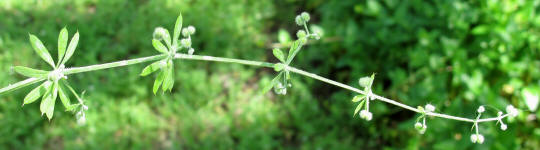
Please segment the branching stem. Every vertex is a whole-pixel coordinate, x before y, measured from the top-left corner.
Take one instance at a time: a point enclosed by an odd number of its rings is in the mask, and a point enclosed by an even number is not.
[[[167,54],[157,55],[139,58],[108,63],[80,67],[66,68],[63,73],[66,75],[99,70],[125,66],[158,60],[166,58]],[[240,64],[261,67],[273,68],[275,64],[267,62],[246,60],[229,58],[218,57],[199,55],[190,55],[178,53],[173,57],[177,59],[198,60]],[[357,93],[366,95],[367,93],[354,87],[331,80],[312,73],[308,72],[286,65],[284,69],[307,77],[319,80],[323,82],[349,90]],[[509,114],[505,114],[499,117],[495,117],[482,119],[473,119],[432,112],[427,112],[426,115],[436,117],[466,122],[475,123],[495,121],[507,117]],[[32,84],[45,80],[45,78],[29,78],[24,80],[0,89],[0,95],[7,93]],[[391,99],[374,94],[369,94],[374,98],[387,103],[418,113],[423,113],[418,109],[399,102]]]

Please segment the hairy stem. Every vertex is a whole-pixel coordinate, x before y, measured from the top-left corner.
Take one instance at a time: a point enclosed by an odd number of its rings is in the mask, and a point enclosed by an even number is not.
[[[75,67],[63,70],[65,75],[93,71],[112,68],[131,65],[145,62],[154,61],[166,58],[167,54],[161,54],[152,56],[120,61],[102,64],[79,67]],[[199,55],[190,55],[178,53],[174,55],[174,59],[198,60],[240,64],[261,67],[273,68],[275,64],[273,63],[256,61],[218,57]],[[286,70],[311,78],[316,79],[329,84],[361,94],[367,95],[368,93],[348,85],[344,84],[322,77],[318,75],[301,70],[294,67],[284,66]],[[440,113],[429,112],[425,115],[448,119],[472,123],[496,121],[509,116],[507,114],[497,117],[473,120],[468,118],[459,117]],[[4,94],[29,85],[45,80],[45,78],[29,78],[24,80],[0,89],[0,95]],[[381,101],[418,113],[423,113],[423,112],[415,108],[399,102],[375,94],[371,94],[372,97]]]

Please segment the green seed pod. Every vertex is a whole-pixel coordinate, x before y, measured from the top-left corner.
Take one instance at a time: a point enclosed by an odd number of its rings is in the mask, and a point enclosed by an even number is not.
[[[302,14],[300,15],[304,22],[308,22],[310,20],[310,16],[309,13],[305,12],[302,12],[304,13],[300,13]]]
[[[296,36],[300,39],[305,37],[306,36],[306,32],[303,30],[299,30],[296,35],[298,35]]]

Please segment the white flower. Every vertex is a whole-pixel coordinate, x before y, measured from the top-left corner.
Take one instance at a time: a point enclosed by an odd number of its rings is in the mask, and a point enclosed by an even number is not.
[[[422,129],[423,125],[421,123],[417,122],[416,122],[414,126],[417,130],[418,130]]]
[[[477,111],[479,113],[483,113],[485,110],[486,109],[482,106],[480,106]]]
[[[473,143],[477,143],[482,144],[484,142],[484,138],[483,135],[479,134],[472,134],[471,137],[471,142]]]
[[[482,144],[484,142],[484,138],[483,135],[479,134],[477,134],[478,142],[480,144]]]
[[[497,115],[500,116],[504,115],[503,114],[503,112],[499,111]]]
[[[472,134],[470,138],[472,143],[476,143],[478,140],[478,138],[476,134]]]
[[[501,130],[505,131],[507,129],[507,125],[505,124],[501,124],[501,127],[500,125]]]
[[[432,105],[431,104],[427,104],[425,107],[426,111],[429,112],[433,112],[435,109],[436,108]]]
[[[368,121],[370,121],[372,118],[372,113],[366,110],[362,110],[360,113],[360,117]]]
[[[506,108],[506,110],[510,117],[516,117],[518,114],[518,110],[511,105],[508,105]]]

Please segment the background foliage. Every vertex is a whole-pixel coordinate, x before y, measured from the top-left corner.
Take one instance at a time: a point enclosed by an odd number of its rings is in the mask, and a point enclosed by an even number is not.
[[[350,101],[353,93],[310,79],[293,75],[293,86],[285,97],[272,94],[258,95],[257,90],[276,74],[270,69],[260,69],[247,66],[180,60],[175,61],[176,82],[172,93],[153,95],[151,89],[154,77],[138,77],[144,65],[140,65],[73,75],[68,77],[75,89],[87,91],[88,119],[86,126],[77,125],[73,115],[57,109],[53,121],[40,116],[37,103],[21,107],[23,97],[32,88],[25,88],[0,97],[0,149],[254,149],[526,149],[540,149],[539,111],[535,110],[534,99],[525,99],[524,94],[540,94],[540,28],[539,1],[509,0],[466,1],[376,0],[312,0],[258,1],[236,0],[81,0],[77,1],[1,0],[0,8],[0,85],[5,86],[25,78],[10,71],[10,66],[21,65],[45,69],[47,65],[37,58],[28,41],[28,33],[36,34],[50,50],[55,49],[59,30],[66,25],[72,34],[78,29],[81,35],[78,49],[67,66],[82,66],[157,54],[150,45],[154,27],[162,26],[171,30],[178,12],[183,12],[184,25],[191,24],[198,28],[193,40],[197,54],[276,62],[271,53],[272,43],[287,42],[287,35],[293,36],[298,28],[293,17],[303,11],[312,13],[312,23],[324,30],[323,40],[311,44],[299,54],[293,65],[329,78],[358,87],[357,79],[377,72],[374,88],[375,92],[410,105],[434,104],[440,112],[472,118],[477,107],[483,103],[500,109],[511,103],[524,111],[516,119],[508,120],[509,129],[503,132],[493,123],[479,125],[487,141],[481,145],[472,144],[469,138],[472,124],[440,119],[429,119],[426,135],[418,135],[412,126],[418,114],[380,102],[372,103],[373,120],[368,122],[351,116],[355,106]]]

